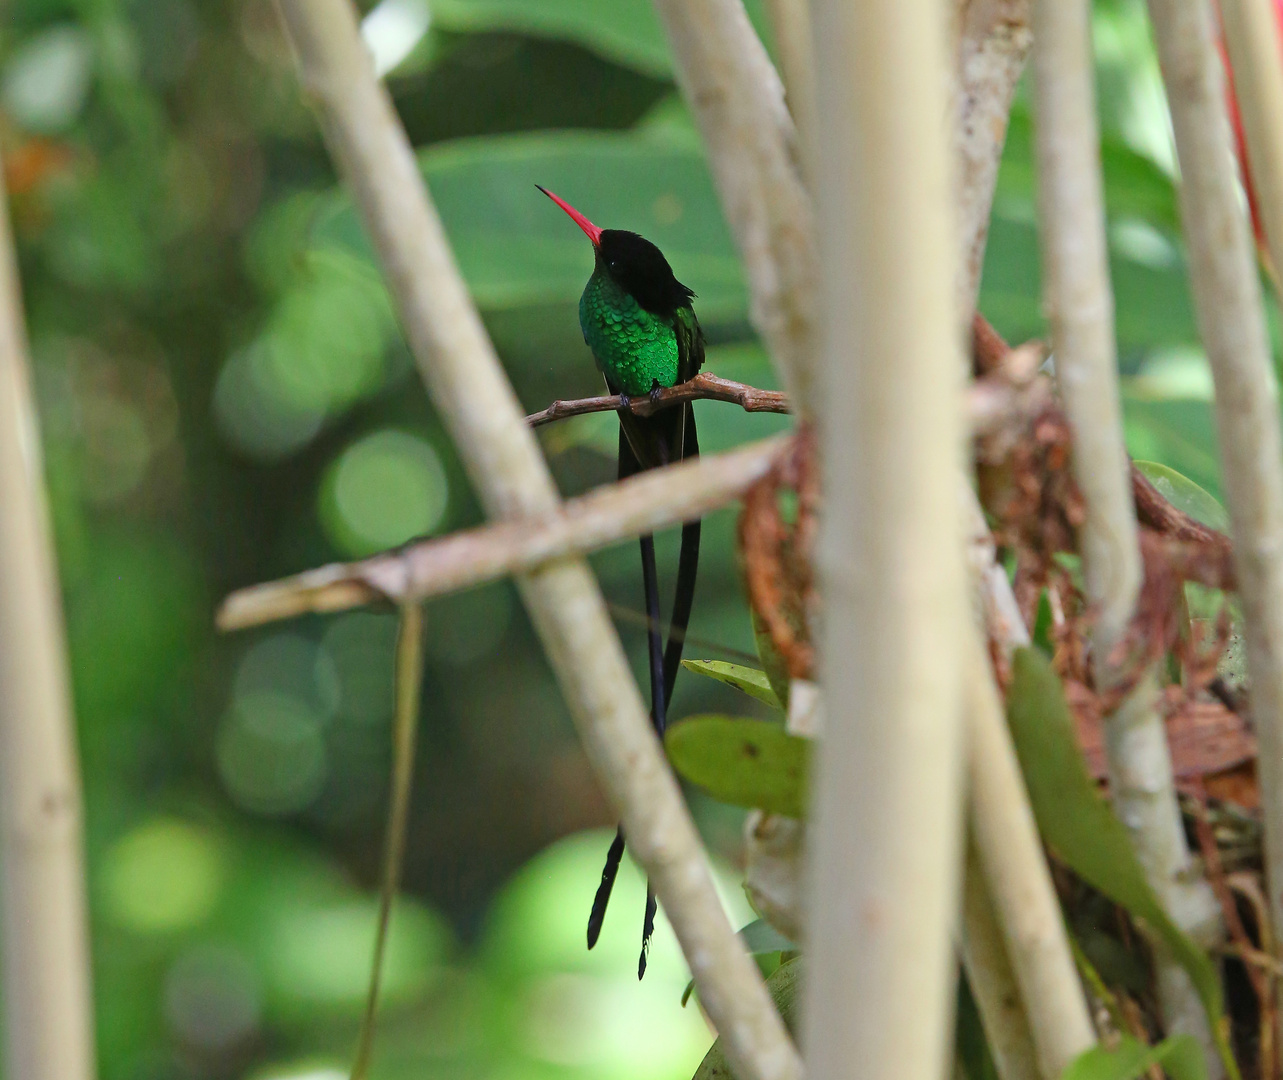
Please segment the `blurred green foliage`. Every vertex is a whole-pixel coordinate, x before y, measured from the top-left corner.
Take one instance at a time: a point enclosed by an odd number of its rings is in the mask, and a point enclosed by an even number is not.
[[[340,1078],[354,1040],[372,935],[388,756],[393,616],[361,611],[221,639],[212,632],[213,604],[232,588],[480,521],[479,507],[401,341],[387,295],[299,92],[268,0],[10,0],[0,36],[0,141],[15,218],[68,622],[85,780],[101,1062],[103,1080]],[[404,897],[396,918],[375,1076],[688,1077],[712,1038],[696,1010],[679,1007],[687,974],[668,929],[658,931],[646,982],[633,977],[644,889],[632,870],[620,883],[599,949],[583,950],[584,924],[612,823],[514,590],[505,583],[432,602],[427,611],[428,658]],[[576,324],[575,301],[592,262],[587,244],[532,186],[545,183],[603,225],[637,229],[657,241],[698,296],[715,373],[771,387],[774,377],[748,326],[744,282],[691,124],[671,82],[671,62],[648,0],[384,0],[365,3],[367,36],[411,135],[464,271],[524,404],[597,392],[599,381]],[[1186,291],[1161,93],[1139,0],[1108,0],[1097,7],[1099,78],[1128,440],[1132,450],[1219,493],[1207,379]],[[1028,112],[1021,99],[1000,179],[981,305],[1013,340],[1041,333]],[[730,512],[709,518],[688,656],[754,662],[754,641],[733,558]],[[614,418],[596,415],[557,425],[542,438],[566,493],[613,479]],[[629,544],[593,560],[637,664],[644,646],[636,552]],[[710,452],[785,428],[788,420],[701,403],[701,441]],[[727,686],[687,676],[679,682],[673,716],[760,709]],[[713,851],[734,859],[742,814],[690,793]],[[676,538],[661,537],[661,572],[672,581]],[[752,917],[729,877],[727,900],[741,924]]]

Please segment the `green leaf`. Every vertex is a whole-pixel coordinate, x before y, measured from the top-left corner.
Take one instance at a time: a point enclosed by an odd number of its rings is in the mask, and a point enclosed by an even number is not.
[[[960,970],[957,985],[954,1043],[956,1056],[965,1080],[1000,1080],[992,1056],[978,1008],[965,973]]]
[[[1099,140],[1107,209],[1111,219],[1127,217],[1142,219],[1159,229],[1176,237],[1180,228],[1177,196],[1172,178],[1149,158],[1133,149],[1119,138],[1105,133]],[[1000,199],[1022,202],[1032,209],[1036,195],[1033,144],[1033,125],[1029,108],[1021,102],[1012,107],[996,195]]]
[[[1206,1069],[1199,1043],[1191,1034],[1170,1036],[1152,1048],[1128,1036],[1121,1037],[1118,1045],[1111,1047],[1095,1046],[1076,1058],[1064,1071],[1061,1080],[1134,1080],[1156,1064],[1160,1065],[1172,1080],[1206,1080]]]
[[[479,307],[488,312],[576,302],[592,269],[592,247],[565,214],[535,189],[536,182],[556,192],[601,226],[639,231],[663,250],[679,278],[698,291],[700,319],[707,324],[746,320],[747,294],[739,261],[699,147],[651,135],[561,132],[483,137],[436,145],[419,154],[419,162],[465,278]],[[370,246],[348,196],[336,192],[318,213],[312,243],[348,248],[373,261]]]
[[[764,919],[759,918],[741,928],[738,933],[746,948],[753,954],[768,952],[796,951],[799,946]]]
[[[1229,527],[1228,516],[1219,502],[1202,487],[1174,469],[1158,462],[1138,460],[1134,463],[1142,473],[1172,505],[1211,528],[1224,531]]]
[[[505,31],[574,42],[610,60],[662,78],[671,74],[672,62],[665,35],[650,0],[613,0],[605,5],[598,0],[431,0],[432,25],[437,29],[459,32],[486,32]],[[750,2],[747,7],[761,34],[764,24],[760,2]]]
[[[1031,635],[1033,643],[1049,656],[1053,656],[1055,650],[1052,638],[1053,622],[1053,614],[1049,594],[1045,588],[1040,593],[1035,620]]]
[[[782,953],[794,953],[798,951],[797,945],[765,920],[759,918],[738,930],[737,935],[763,971],[764,977],[769,977],[772,972],[779,967]],[[694,990],[694,982],[692,979],[687,985],[681,999],[681,1005],[685,1007]]]
[[[667,729],[664,742],[675,771],[722,802],[777,813],[800,819],[806,815],[810,740],[788,734],[781,723],[714,715],[691,716]]]
[[[459,32],[483,32],[506,31],[575,42],[606,58],[654,75],[665,76],[671,71],[671,58],[661,25],[649,0],[614,0],[608,5],[594,0],[431,0],[432,23],[438,29]]]
[[[1220,477],[1215,430],[1211,402],[1201,400],[1154,397],[1125,382],[1122,394],[1127,447],[1134,459],[1163,461],[1216,497],[1220,491]]]
[[[1061,685],[1047,658],[1036,648],[1022,648],[1013,657],[1013,678],[1008,699],[1008,720],[1041,835],[1075,873],[1147,925],[1163,942],[1189,975],[1201,999],[1230,1077],[1239,1076],[1226,1042],[1222,990],[1215,967],[1204,952],[1172,922],[1148,882],[1132,848],[1127,831],[1098,793],[1085,767]]]
[[[768,991],[786,1027],[791,1034],[796,1034],[797,1023],[800,1018],[797,1006],[801,988],[801,960],[795,959],[780,966],[766,981]],[[709,1050],[694,1075],[693,1080],[733,1080],[734,1075],[724,1055],[719,1037]]]
[[[787,707],[790,682],[787,665],[777,650],[766,626],[756,611],[750,608],[750,613],[757,652],[764,669],[764,673],[777,700]]]
[[[783,705],[777,696],[766,672],[744,666],[726,662],[706,660],[682,660],[682,666],[695,673],[704,675],[731,686],[777,709],[783,709]]]

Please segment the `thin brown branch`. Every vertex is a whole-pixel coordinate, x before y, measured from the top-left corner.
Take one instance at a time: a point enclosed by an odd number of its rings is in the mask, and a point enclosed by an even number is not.
[[[216,617],[222,630],[235,630],[309,613],[332,612],[384,601],[401,603],[429,598],[531,570],[567,555],[583,555],[624,539],[697,518],[733,501],[766,473],[789,444],[788,436],[778,436],[724,454],[708,455],[670,467],[650,471],[566,502],[553,512],[454,533],[443,538],[422,541],[357,562],[331,564],[284,579],[239,590],[226,598]]]
[[[815,359],[817,355],[819,295],[813,211],[798,165],[797,135],[784,100],[784,87],[739,0],[655,0],[654,5],[673,52],[676,78],[707,149],[708,162],[728,226],[740,254],[749,290],[750,316],[789,390],[800,398],[804,416],[815,412]]]
[[[527,415],[527,422],[532,428],[582,415],[627,409],[635,415],[648,416],[681,403],[708,399],[738,405],[747,412],[792,413],[792,405],[788,393],[758,388],[703,372],[690,381],[671,388],[660,388],[649,395],[637,397],[606,395],[577,399],[558,399],[541,411]],[[1015,350],[1007,350],[994,361],[1001,366],[972,382],[967,391],[966,408],[974,435],[988,437],[1004,430],[1016,430],[1042,410],[1050,398],[1050,379],[1037,379],[1027,360],[1041,354],[1041,346],[1036,342]]]
[[[670,388],[659,388],[644,396],[607,395],[581,399],[556,400],[542,411],[527,415],[527,423],[534,427],[575,416],[608,411],[619,411],[626,408],[635,415],[645,417],[681,403],[698,400],[712,400],[736,404],[747,412],[787,413],[791,411],[788,395],[784,392],[766,390],[730,380],[705,372],[686,382]]]

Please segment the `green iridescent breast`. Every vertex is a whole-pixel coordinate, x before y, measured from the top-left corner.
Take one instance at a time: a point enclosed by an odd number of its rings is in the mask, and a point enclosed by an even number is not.
[[[671,387],[678,381],[679,353],[675,331],[670,321],[645,310],[605,272],[598,268],[591,277],[580,299],[579,316],[583,334],[599,369],[610,383],[623,393],[637,395],[649,393],[655,381],[662,387]]]

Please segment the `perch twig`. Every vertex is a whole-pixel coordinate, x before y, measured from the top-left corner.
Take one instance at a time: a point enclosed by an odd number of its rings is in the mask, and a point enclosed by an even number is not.
[[[702,516],[735,500],[768,470],[788,445],[789,436],[778,436],[723,454],[705,456],[662,469],[652,470],[564,503],[554,511],[527,518],[461,531],[445,537],[421,541],[358,562],[329,564],[291,577],[239,590],[228,596],[216,616],[221,630],[237,630],[307,613],[332,612],[383,601],[405,602],[425,599],[533,569],[568,555],[583,555],[616,542]]]
[[[661,410],[687,401],[712,400],[737,404],[747,412],[787,413],[791,411],[788,395],[784,392],[761,389],[704,372],[686,382],[670,388],[661,388],[646,396],[634,396],[626,399],[629,411],[638,416],[650,416]],[[553,401],[545,410],[527,416],[527,423],[534,427],[575,416],[606,411],[616,411],[624,407],[624,398],[619,395],[605,395],[590,398]]]

